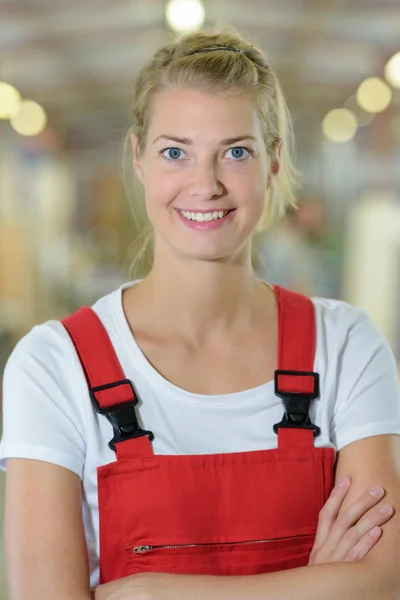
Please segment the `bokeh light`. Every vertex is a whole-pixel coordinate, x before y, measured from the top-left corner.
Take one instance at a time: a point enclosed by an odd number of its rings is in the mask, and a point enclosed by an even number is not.
[[[166,6],[166,19],[168,24],[171,29],[177,32],[182,32],[199,28],[204,24],[205,16],[205,11],[204,6],[201,0],[169,0]]]
[[[8,119],[12,117],[17,113],[20,108],[21,102],[21,97],[19,93],[16,88],[9,84],[4,82],[0,82],[0,119]]]
[[[367,112],[374,113],[379,113],[385,110],[390,104],[392,97],[392,91],[385,81],[378,77],[372,77],[365,80],[359,87],[356,94],[357,100],[361,108]]]
[[[345,108],[338,109],[335,109],[329,112],[324,119],[322,125],[322,129],[324,134],[329,140],[340,143],[344,143],[350,141],[354,136],[357,130],[357,119],[353,112]]]
[[[385,76],[388,82],[395,88],[400,88],[400,51],[390,59],[386,65],[385,70]]]
[[[46,114],[43,108],[35,102],[27,100],[21,103],[20,109],[14,117],[10,120],[11,124],[15,131],[21,135],[28,136],[33,136],[42,132],[46,126],[47,120]]]

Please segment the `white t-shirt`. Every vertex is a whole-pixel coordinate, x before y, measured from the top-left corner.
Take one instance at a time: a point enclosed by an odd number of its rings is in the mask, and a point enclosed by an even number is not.
[[[3,437],[0,446],[0,468],[5,469],[5,459],[9,457],[36,459],[60,465],[76,473],[82,480],[84,521],[90,562],[91,586],[96,587],[99,581],[99,557],[98,510],[96,468],[115,460],[115,455],[107,445],[113,435],[112,426],[104,416],[96,413],[92,407],[82,369],[69,336],[60,321],[50,321],[33,328],[17,345],[7,363],[4,375]],[[122,305],[122,290],[133,283],[129,282],[97,301],[93,307],[107,330],[126,376],[133,382],[140,400],[138,414],[142,427],[154,432],[154,454],[198,454],[233,452],[277,448],[277,437],[272,428],[283,417],[283,403],[274,393],[274,385],[271,380],[256,388],[232,394],[210,396],[190,393],[172,384],[153,368],[136,343],[125,317]],[[392,351],[383,336],[363,311],[341,301],[313,297],[316,314],[317,343],[314,370],[320,374],[321,398],[312,402],[311,418],[322,430],[315,442],[317,446],[328,446],[339,450],[351,442],[377,434],[400,434],[400,401],[396,365]]]

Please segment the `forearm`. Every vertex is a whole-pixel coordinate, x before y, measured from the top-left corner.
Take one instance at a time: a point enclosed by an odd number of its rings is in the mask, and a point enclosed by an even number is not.
[[[320,564],[268,574],[244,576],[181,575],[160,573],[141,573],[98,587],[93,600],[338,600],[389,600],[400,600],[400,581],[394,582],[395,576],[383,568],[377,569],[375,565],[363,561],[351,563],[338,563]]]
[[[211,598],[215,600],[335,600],[376,600],[400,600],[400,583],[396,589],[390,578],[375,575],[375,571],[366,563],[336,563],[315,565],[268,574],[248,576],[222,577],[204,577],[202,582],[192,577],[183,584],[182,589],[186,588],[185,600],[205,600]]]
[[[91,591],[91,600],[140,600],[137,589],[136,581],[132,575],[124,578],[100,585]]]

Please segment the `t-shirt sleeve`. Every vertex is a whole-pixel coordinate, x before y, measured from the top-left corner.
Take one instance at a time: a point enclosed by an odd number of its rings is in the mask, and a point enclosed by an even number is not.
[[[336,365],[337,375],[336,399],[331,420],[331,439],[338,450],[355,441],[371,436],[387,434],[400,434],[400,403],[399,380],[396,362],[392,350],[384,336],[364,311],[348,306],[352,319],[344,334]]]
[[[0,468],[5,470],[6,458],[19,458],[34,459],[49,462],[69,469],[82,478],[86,448],[84,395],[85,387],[84,374],[77,364],[78,359],[68,335],[62,324],[57,321],[50,321],[32,329],[17,345],[9,358],[5,368],[3,382],[3,429],[0,447]]]

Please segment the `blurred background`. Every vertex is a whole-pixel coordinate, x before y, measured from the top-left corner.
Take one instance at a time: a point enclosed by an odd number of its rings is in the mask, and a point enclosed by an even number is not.
[[[228,22],[257,42],[266,52],[280,78],[293,119],[297,150],[296,165],[303,175],[298,208],[280,226],[257,239],[257,272],[270,281],[308,294],[343,299],[364,308],[386,335],[400,363],[399,269],[400,221],[400,0],[189,0],[67,0],[0,0],[0,376],[15,342],[39,321],[62,317],[83,304],[89,304],[129,279],[129,248],[132,241],[132,216],[122,178],[122,147],[129,120],[132,84],[136,71],[157,47],[167,42],[174,33],[190,28]],[[0,600],[6,600],[3,545],[0,541]],[[0,472],[0,515],[4,498],[4,474]]]

